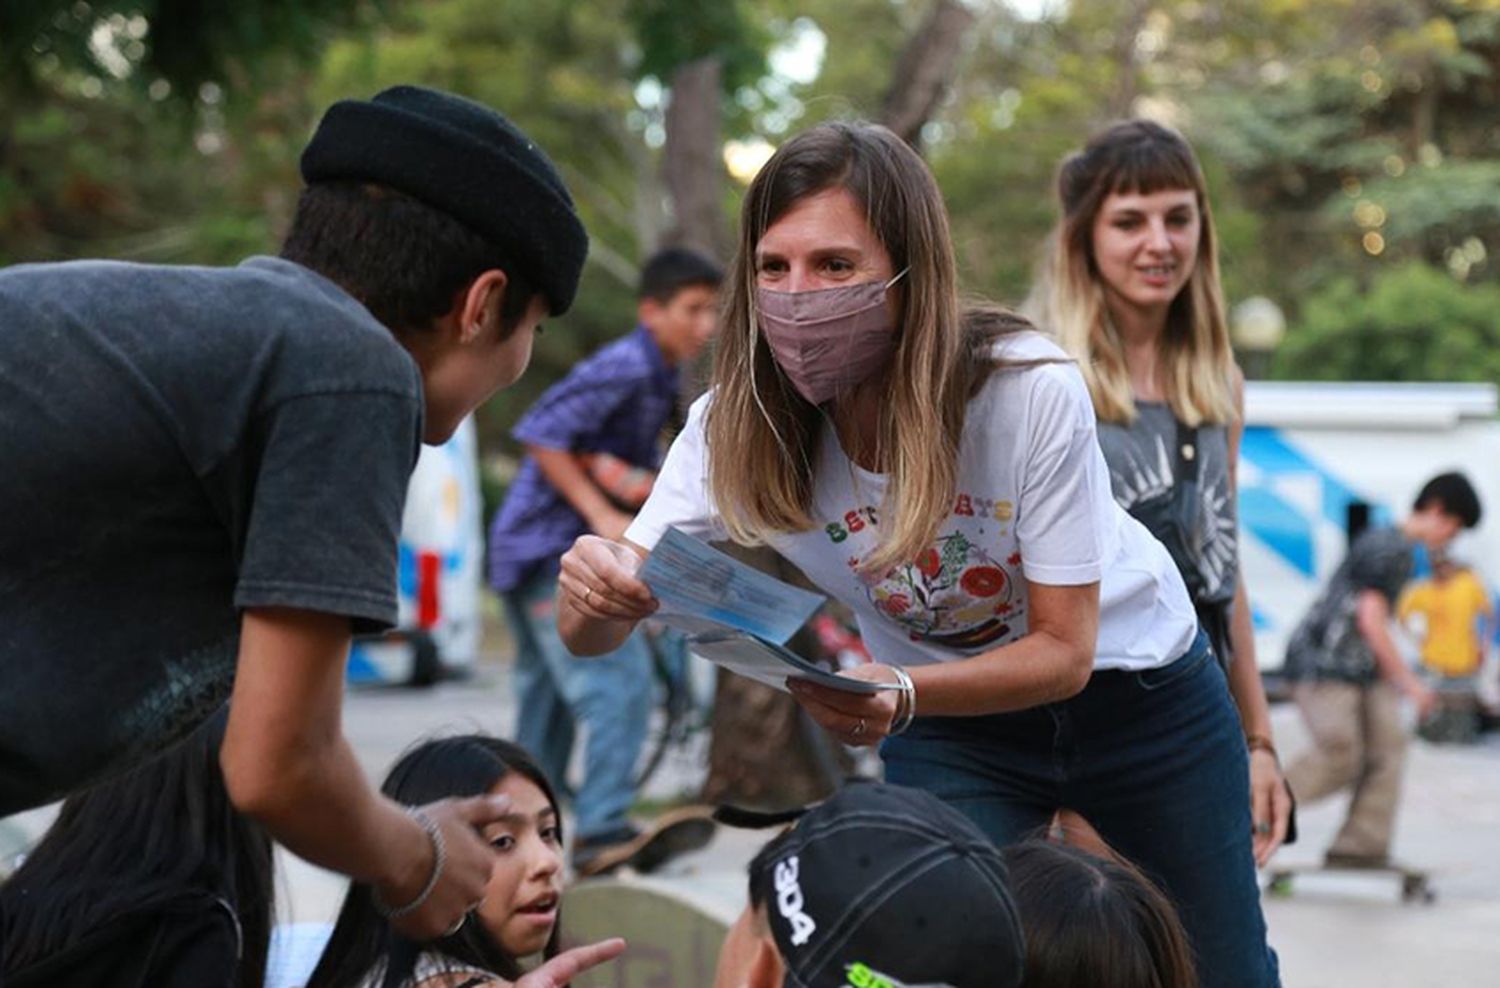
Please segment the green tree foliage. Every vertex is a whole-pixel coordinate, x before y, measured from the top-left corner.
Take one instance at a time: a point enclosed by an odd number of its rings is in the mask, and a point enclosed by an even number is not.
[[[1338,277],[1305,300],[1300,317],[1276,355],[1276,376],[1310,380],[1409,381],[1454,380],[1500,382],[1500,285],[1463,285],[1442,271],[1414,262],[1384,269],[1367,288],[1351,277]]]
[[[1403,168],[1399,175],[1381,175],[1346,195],[1332,198],[1323,208],[1323,218],[1353,243],[1372,233],[1379,235],[1389,264],[1416,258],[1449,269],[1461,280],[1494,279],[1497,268],[1485,245],[1500,245],[1500,164],[1493,161],[1439,161],[1434,155],[1429,164]]]
[[[0,262],[96,255],[143,261],[229,262],[272,245],[296,188],[295,153],[312,113],[300,83],[320,40],[381,4],[354,0],[322,0],[310,3],[256,0],[230,5],[191,3],[180,0],[82,0],[70,3],[0,3],[0,203]]]
[[[726,91],[731,93],[743,86],[753,86],[765,72],[765,52],[770,37],[743,0],[723,0],[706,4],[696,0],[628,0],[626,7],[627,18],[642,51],[637,69],[639,76],[653,77],[665,83],[680,65],[709,56],[720,58]]]
[[[231,6],[159,0],[28,3],[0,0],[0,46],[6,50],[0,92],[0,261],[98,255],[153,261],[225,263],[275,246],[295,202],[297,153],[325,105],[403,81],[442,86],[499,107],[538,139],[560,165],[589,227],[593,244],[578,307],[541,338],[534,372],[485,412],[485,443],[495,449],[517,412],[579,357],[632,324],[635,269],[663,228],[660,88],[684,59],[712,53],[727,58],[725,138],[777,140],[820,119],[878,116],[896,56],[930,7],[930,0],[771,0],[700,4],[679,0],[248,0]],[[1122,107],[1173,122],[1195,143],[1208,176],[1230,304],[1249,294],[1270,295],[1288,311],[1294,329],[1280,374],[1314,373],[1294,341],[1315,324],[1303,311],[1339,288],[1363,299],[1419,261],[1455,297],[1499,282],[1500,0],[1073,0],[1028,20],[1000,0],[974,0],[976,20],[953,93],[924,134],[925,151],[948,201],[965,288],[1012,303],[1026,296],[1043,237],[1056,218],[1052,182],[1059,159]],[[816,78],[799,82],[765,58],[766,47],[811,32],[826,42]],[[194,22],[193,43],[173,46],[184,67],[158,62],[156,50]],[[1326,346],[1360,347],[1358,334],[1311,331]],[[1427,363],[1426,372],[1450,378],[1470,368]],[[740,186],[726,193],[725,214],[736,212]],[[1320,366],[1343,365],[1320,349]]]
[[[1264,218],[1262,252],[1275,259],[1262,290],[1277,293],[1290,309],[1328,279],[1347,272],[1369,278],[1415,257],[1446,266],[1472,279],[1495,278],[1496,268],[1481,258],[1498,234],[1494,204],[1500,135],[1500,5],[1486,0],[1435,0],[1420,4],[1383,0],[1358,4],[1315,4],[1289,1],[1269,16],[1269,5],[1237,4],[1247,18],[1261,14],[1281,32],[1285,44],[1253,49],[1258,57],[1248,62],[1229,43],[1196,46],[1218,54],[1199,67],[1204,84],[1180,96],[1192,112],[1201,146],[1225,164],[1239,198]],[[1259,32],[1232,32],[1231,37],[1254,37]]]
[[[222,83],[228,76],[261,79],[258,67],[266,57],[293,54],[307,59],[316,53],[330,28],[350,25],[359,14],[381,5],[373,0],[238,0],[232,3],[205,3],[200,0],[74,0],[67,2],[8,0],[0,4],[0,88],[15,94],[45,87],[48,76],[60,70],[73,70],[96,76],[133,77],[147,84],[162,79],[189,101],[203,83]]]

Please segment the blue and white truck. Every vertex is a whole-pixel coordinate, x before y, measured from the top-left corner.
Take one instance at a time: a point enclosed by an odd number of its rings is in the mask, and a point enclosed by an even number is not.
[[[398,591],[400,608],[397,629],[382,638],[357,640],[351,652],[347,676],[349,683],[427,685],[446,675],[470,670],[480,653],[482,630],[483,556],[482,507],[476,434],[473,420],[467,418],[449,441],[440,446],[424,446],[409,483],[399,547]]]
[[[1475,485],[1486,512],[1478,528],[1455,539],[1451,554],[1475,568],[1492,589],[1500,572],[1500,420],[1497,416],[1497,389],[1489,384],[1304,383],[1256,381],[1246,387],[1246,422],[1239,467],[1241,557],[1256,629],[1258,663],[1266,673],[1282,667],[1287,638],[1345,554],[1351,522],[1388,523],[1403,518],[1423,482],[1442,471],[1462,470]],[[1419,552],[1419,572],[1426,566]]]

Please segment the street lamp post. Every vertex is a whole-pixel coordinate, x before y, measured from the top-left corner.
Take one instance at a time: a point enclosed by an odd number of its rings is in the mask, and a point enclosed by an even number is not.
[[[1260,379],[1268,376],[1271,360],[1275,350],[1285,335],[1286,322],[1281,308],[1269,298],[1257,296],[1242,300],[1231,312],[1231,335],[1233,344],[1240,355],[1241,366],[1248,379]]]

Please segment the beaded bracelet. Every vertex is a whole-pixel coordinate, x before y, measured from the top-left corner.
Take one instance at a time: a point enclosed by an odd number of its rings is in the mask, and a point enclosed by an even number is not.
[[[900,695],[898,699],[898,709],[887,736],[895,736],[901,734],[911,725],[916,713],[916,703],[915,686],[909,675],[901,666],[891,666],[900,684]]]
[[[423,828],[431,844],[433,853],[433,865],[426,883],[414,899],[399,907],[388,907],[372,889],[371,900],[377,914],[388,920],[398,919],[414,912],[424,904],[438,884],[446,859],[445,844],[439,826],[419,807],[408,807],[406,813]]]

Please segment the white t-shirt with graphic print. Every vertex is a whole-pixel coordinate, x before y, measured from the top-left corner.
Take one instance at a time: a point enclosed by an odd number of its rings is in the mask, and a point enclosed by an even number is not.
[[[821,588],[853,609],[867,647],[878,661],[908,665],[952,660],[978,654],[1016,640],[1027,632],[1027,582],[1065,586],[1101,582],[1100,620],[1095,668],[1137,670],[1166,665],[1186,652],[1196,633],[1197,619],[1171,557],[1149,532],[1116,504],[1097,437],[1093,408],[1080,373],[1072,363],[1060,362],[997,370],[969,404],[962,438],[957,496],[934,544],[908,563],[873,577],[859,570],[862,557],[874,550],[886,478],[859,468],[842,451],[832,424],[825,422],[820,439],[809,531],[774,535],[767,540]],[[650,497],[624,537],[650,550],[671,525],[709,541],[728,537],[709,496],[703,420],[711,393],[694,402],[685,428],[672,446]],[[1011,362],[1063,357],[1062,351],[1039,334],[1027,332],[997,342],[995,355]]]

